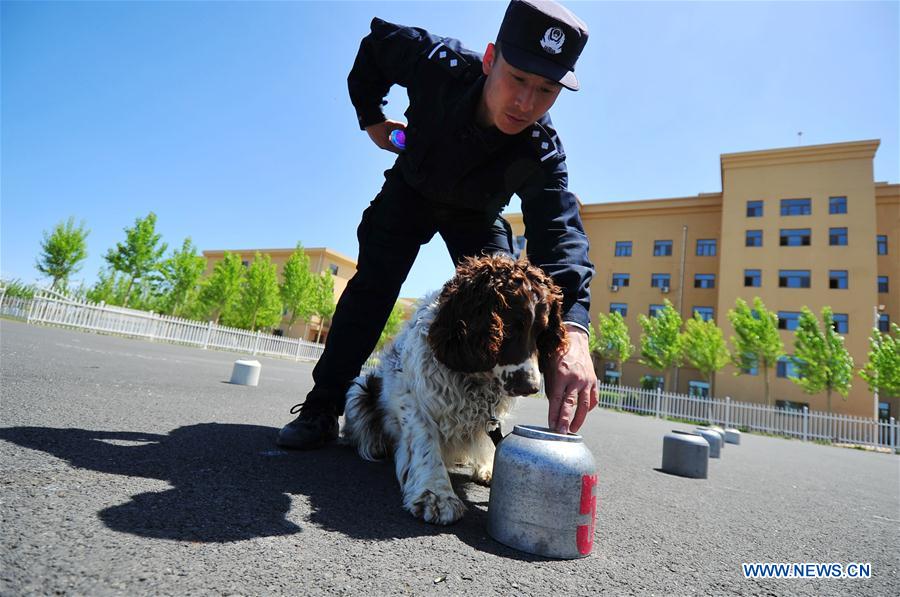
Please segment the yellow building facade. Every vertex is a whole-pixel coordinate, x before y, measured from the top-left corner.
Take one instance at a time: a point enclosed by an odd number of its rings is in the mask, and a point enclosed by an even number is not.
[[[334,299],[336,303],[356,271],[356,262],[348,257],[329,248],[304,248],[310,263],[310,270],[316,275],[330,270],[334,283]],[[324,342],[329,330],[327,323],[324,327],[316,316],[309,323],[299,320],[289,329],[289,318],[285,316],[276,331],[284,335],[311,341]],[[295,250],[291,249],[258,249],[228,250],[227,252],[238,255],[246,267],[249,265],[257,253],[268,255],[276,266],[279,278],[281,279],[284,265]],[[206,276],[213,271],[215,264],[223,259],[226,250],[210,250],[202,252],[207,261]]]
[[[581,216],[591,244],[590,256],[597,269],[592,285],[592,313],[622,311],[636,349],[640,346],[639,314],[650,315],[668,298],[685,319],[697,312],[716,321],[728,340],[734,334],[726,314],[740,297],[749,303],[758,295],[771,311],[777,312],[786,354],[793,354],[795,321],[804,305],[819,315],[823,306],[831,306],[857,370],[867,361],[868,341],[872,328],[900,321],[900,185],[874,182],[872,163],[880,141],[864,141],[727,154],[720,156],[722,191],[690,197],[581,205]],[[794,372],[787,358],[769,373],[773,403],[785,407],[827,411],[826,394],[808,395],[786,377]],[[728,365],[714,377],[712,390],[716,396],[757,403],[765,403],[762,373],[735,375],[735,367]],[[871,418],[877,408],[865,382],[856,375],[848,399],[832,396],[832,411]],[[686,366],[669,374],[665,387],[683,393],[707,394],[711,390],[698,371]],[[637,386],[643,375],[659,375],[640,364],[636,355],[619,371],[600,372],[609,380]],[[880,416],[900,416],[900,397],[879,398]],[[509,216],[516,235],[525,235],[521,214]]]

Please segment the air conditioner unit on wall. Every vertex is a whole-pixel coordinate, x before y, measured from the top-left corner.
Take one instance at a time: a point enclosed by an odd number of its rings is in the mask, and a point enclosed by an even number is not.
[[[668,294],[670,290],[671,289],[667,286],[663,286],[662,288],[661,286],[661,292],[664,294]]]
[[[611,285],[610,289],[612,292],[616,292],[619,290],[619,286],[617,285]]]

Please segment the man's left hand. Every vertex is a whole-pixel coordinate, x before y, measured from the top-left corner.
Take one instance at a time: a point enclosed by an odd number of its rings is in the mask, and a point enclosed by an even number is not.
[[[555,366],[545,372],[546,389],[549,402],[549,428],[558,433],[577,432],[582,425],[589,411],[598,405],[598,384],[588,346],[588,334],[577,326],[567,325],[569,345],[567,352],[557,359]]]

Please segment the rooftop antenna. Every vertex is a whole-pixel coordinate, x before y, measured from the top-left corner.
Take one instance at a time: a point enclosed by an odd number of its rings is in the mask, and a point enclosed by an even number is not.
[[[802,131],[798,131],[797,136],[798,134],[798,146],[801,145],[802,145],[802,137],[803,133]]]

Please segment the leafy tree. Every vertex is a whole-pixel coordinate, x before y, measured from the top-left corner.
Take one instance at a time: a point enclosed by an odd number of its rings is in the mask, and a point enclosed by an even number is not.
[[[206,259],[198,253],[189,236],[184,240],[180,251],[174,251],[171,257],[165,260],[161,265],[160,269],[164,282],[164,295],[161,300],[161,308],[163,313],[183,317],[191,315],[195,312],[194,305],[197,300],[199,291],[199,283],[206,266]]]
[[[223,317],[223,322],[232,319],[239,299],[246,274],[246,271],[239,256],[226,251],[222,260],[216,263],[211,274],[201,285],[199,296],[199,302],[207,317],[211,317],[217,324]]]
[[[272,327],[282,318],[282,306],[279,294],[276,266],[272,263],[269,255],[263,255],[257,252],[247,271],[237,308],[237,318],[241,327],[255,331],[264,328]]]
[[[835,390],[846,400],[851,384],[853,372],[853,360],[844,345],[844,338],[835,331],[832,310],[827,306],[822,309],[822,328],[814,314],[806,307],[802,308],[795,336],[794,362],[798,375],[788,377],[791,381],[801,386],[805,393],[814,394],[826,390],[828,411],[832,412],[831,395]]]
[[[870,391],[879,393],[885,396],[900,396],[900,327],[895,322],[891,326],[893,336],[873,328],[873,334],[870,338],[870,350],[868,354],[868,361],[859,372],[860,377],[868,383]]]
[[[129,307],[138,310],[154,310],[158,308],[159,294],[156,279],[146,278],[130,284],[128,276],[107,268],[99,273],[97,282],[86,293],[87,300],[98,303],[103,302],[110,305],[124,306],[127,292],[129,296]]]
[[[29,285],[24,283],[19,279],[11,279],[7,280],[0,280],[0,287],[4,288],[3,296],[11,298],[32,299],[37,291],[36,285]]]
[[[738,369],[736,376],[755,368],[761,368],[763,372],[766,405],[771,406],[769,370],[776,365],[779,358],[785,354],[783,344],[779,335],[777,324],[777,315],[767,309],[759,297],[755,297],[752,310],[743,299],[737,299],[735,308],[728,311],[728,316],[736,335],[730,339],[734,347],[732,351],[732,361]]]
[[[134,284],[139,281],[147,281],[148,276],[157,271],[159,267],[161,259],[167,248],[167,243],[160,244],[161,236],[155,232],[156,215],[151,211],[145,219],[137,218],[133,228],[125,228],[126,238],[125,243],[118,243],[115,249],[110,249],[104,257],[113,270],[126,274],[126,284],[122,304],[128,306]]]
[[[380,351],[398,332],[403,322],[404,310],[399,300],[394,306],[382,331],[374,352]]]
[[[319,327],[316,342],[320,342],[322,330],[333,315],[335,310],[333,277],[330,271],[326,270],[319,276],[314,276],[313,295],[313,313],[319,317]]]
[[[70,217],[67,221],[58,223],[53,229],[51,233],[44,231],[41,246],[41,253],[35,264],[36,270],[52,279],[51,286],[54,290],[65,291],[68,284],[69,277],[80,270],[80,264],[87,256],[87,244],[86,239],[90,232],[84,228],[84,222],[77,227],[74,222],[74,218]]]
[[[730,358],[721,329],[711,320],[705,321],[696,313],[693,318],[687,320],[685,324],[685,330],[681,335],[680,340],[684,357],[686,361],[699,370],[706,379],[710,389],[710,396],[715,396],[714,387],[714,377],[716,372],[729,363]]]
[[[648,317],[642,314],[639,317],[639,322],[642,328],[641,341],[641,357],[640,362],[654,370],[660,372],[665,376],[670,368],[680,365],[681,360],[680,331],[682,324],[682,318],[667,298],[663,308],[654,317]]]
[[[315,288],[316,281],[309,268],[309,259],[301,243],[298,243],[295,250],[285,264],[282,273],[282,283],[280,288],[281,298],[289,316],[288,327],[288,334],[298,318],[308,322],[313,314]]]
[[[608,315],[599,313],[597,324],[598,332],[595,336],[595,344],[591,346],[591,336],[593,330],[592,326],[589,334],[589,347],[593,354],[597,356],[601,376],[603,371],[603,361],[616,361],[621,376],[623,369],[623,364],[634,354],[635,348],[631,343],[627,326],[620,312],[614,312]]]

